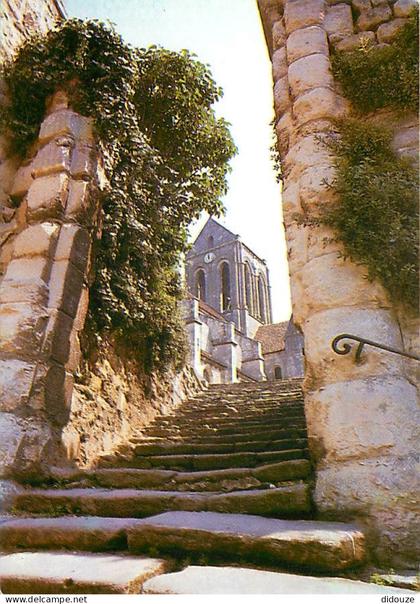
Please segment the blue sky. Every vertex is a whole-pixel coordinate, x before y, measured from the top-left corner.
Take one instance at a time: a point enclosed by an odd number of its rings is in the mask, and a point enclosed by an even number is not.
[[[228,212],[221,222],[236,234],[260,256],[267,260],[271,278],[274,321],[287,320],[290,314],[290,300],[288,274],[280,204],[280,186],[276,183],[270,160],[271,129],[269,124],[273,116],[271,68],[255,0],[63,0],[69,16],[110,20],[125,40],[133,45],[142,47],[155,44],[174,50],[186,48],[195,53],[202,62],[209,64],[214,78],[224,91],[224,96],[215,110],[232,124],[232,133],[240,152],[232,162],[232,172],[229,178],[230,189],[223,201]],[[197,234],[205,217],[191,229],[192,235]]]

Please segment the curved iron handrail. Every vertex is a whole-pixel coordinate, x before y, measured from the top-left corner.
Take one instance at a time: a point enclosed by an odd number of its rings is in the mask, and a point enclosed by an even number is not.
[[[337,347],[340,341],[346,339],[353,340],[359,343],[356,350],[355,359],[356,362],[360,362],[362,350],[366,344],[383,350],[409,358],[420,361],[420,357],[416,355],[410,354],[397,349],[363,338],[362,337],[344,333],[336,336],[331,343],[332,348],[334,352],[340,355],[345,355],[350,353],[353,349],[353,345],[348,343],[343,343],[341,348]]]

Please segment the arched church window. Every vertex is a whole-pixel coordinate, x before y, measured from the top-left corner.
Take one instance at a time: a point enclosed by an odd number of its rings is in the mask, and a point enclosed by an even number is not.
[[[206,279],[204,271],[205,270],[199,269],[196,274],[196,281],[195,294],[198,299],[204,301],[205,303],[206,299]]]
[[[266,321],[266,289],[265,282],[261,274],[258,278],[258,305],[259,315],[260,319],[264,322]]]
[[[230,272],[230,268],[228,262],[223,262],[220,268],[221,290],[221,310],[226,311],[231,310],[231,295]]]
[[[246,304],[250,313],[253,314],[254,310],[253,306],[252,283],[251,271],[249,265],[245,262],[245,292]]]
[[[274,369],[274,376],[276,380],[281,380],[282,378],[282,370],[280,366],[276,366]]]
[[[207,247],[210,248],[214,247],[214,238],[211,234],[208,238],[207,243]]]

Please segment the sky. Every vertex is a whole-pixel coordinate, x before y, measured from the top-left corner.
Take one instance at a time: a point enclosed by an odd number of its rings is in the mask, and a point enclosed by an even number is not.
[[[125,41],[135,46],[143,47],[154,44],[173,50],[187,49],[195,53],[200,61],[209,65],[216,83],[224,89],[224,97],[215,107],[216,113],[231,122],[231,131],[239,152],[231,163],[232,171],[229,177],[229,190],[223,201],[227,214],[219,221],[240,237],[259,256],[266,259],[270,274],[274,321],[288,320],[291,311],[289,283],[284,234],[282,224],[280,186],[276,181],[270,158],[271,132],[270,123],[273,117],[271,66],[266,48],[263,32],[255,0],[63,0],[69,17],[92,18],[112,21]],[[205,215],[191,229],[192,238],[196,236],[206,219]]]

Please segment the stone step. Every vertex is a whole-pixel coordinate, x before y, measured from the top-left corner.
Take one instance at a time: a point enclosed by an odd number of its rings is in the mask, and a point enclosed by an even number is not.
[[[155,576],[144,583],[142,593],[147,594],[193,594],[197,595],[228,594],[327,594],[369,594],[388,595],[411,594],[405,589],[395,589],[380,585],[336,577],[314,577],[297,575],[281,572],[273,572],[248,568],[221,566],[189,566],[179,572],[171,573]]]
[[[164,422],[170,422],[177,420],[178,422],[189,423],[193,420],[202,419],[209,421],[226,423],[235,422],[256,422],[286,420],[291,417],[304,417],[304,409],[302,405],[296,405],[281,409],[277,409],[255,412],[245,412],[206,410],[202,412],[180,412],[176,414],[161,416],[154,420],[155,425]]]
[[[198,415],[209,412],[220,413],[228,413],[239,414],[242,416],[251,413],[268,413],[277,411],[281,412],[285,412],[291,409],[303,407],[303,400],[299,398],[294,399],[289,398],[282,400],[265,401],[263,404],[255,401],[249,402],[242,402],[235,399],[229,402],[207,403],[200,402],[196,404],[186,403],[179,408],[180,413],[189,415],[190,414]]]
[[[108,469],[98,470],[93,474],[92,478],[99,486],[107,488],[133,488],[142,489],[162,487],[166,490],[222,491],[228,491],[255,488],[268,483],[277,485],[282,482],[303,479],[310,475],[311,468],[309,460],[294,460],[259,466],[255,468],[242,468],[217,470],[197,472],[176,472],[168,470],[114,469]]]
[[[277,516],[282,515],[294,516],[309,513],[311,508],[309,488],[305,483],[292,483],[286,486],[270,489],[239,491],[227,493],[207,493],[148,490],[120,489],[100,489],[92,488],[31,490],[17,495],[14,500],[14,507],[16,511],[35,514],[65,514],[88,515],[121,518],[141,518],[154,514],[170,510],[207,511],[219,511],[233,513],[256,514]]]
[[[123,455],[103,456],[100,460],[98,464],[100,468],[108,468],[112,467],[119,468],[136,468],[145,469],[158,468],[178,471],[181,470],[195,471],[245,467],[253,467],[270,462],[277,462],[298,459],[309,459],[309,454],[308,449],[304,448],[268,452],[213,454],[189,455],[173,455],[142,457],[132,457],[129,455]]]
[[[307,567],[324,572],[330,572],[352,567],[362,563],[365,556],[365,537],[357,527],[347,524],[298,520],[294,521],[280,520],[251,515],[201,512],[170,512],[145,519],[134,527],[128,529],[128,544],[131,552],[146,552],[151,548],[158,547],[159,551],[178,555],[181,551],[193,554],[218,557],[249,562],[258,565],[283,564],[301,568]]]
[[[62,549],[97,552],[127,550],[127,529],[140,520],[129,518],[107,518],[91,516],[83,517],[59,516],[57,517],[8,519],[0,524],[0,541],[3,550],[20,549]]]
[[[300,417],[287,418],[287,421],[266,421],[260,422],[256,421],[252,422],[216,422],[212,420],[201,422],[199,428],[194,428],[194,422],[187,423],[175,421],[161,423],[152,425],[144,430],[143,433],[149,435],[158,435],[159,432],[172,431],[182,432],[186,435],[203,435],[207,432],[221,434],[236,434],[267,430],[291,428],[298,424],[302,425],[304,420]]]
[[[224,434],[214,434],[211,432],[198,432],[197,430],[195,435],[186,435],[184,431],[181,436],[178,431],[174,433],[169,431],[165,432],[165,437],[157,437],[143,436],[133,437],[129,442],[134,446],[142,444],[160,444],[169,442],[190,444],[195,443],[238,443],[262,440],[263,441],[281,440],[285,438],[296,437],[305,438],[307,433],[305,424],[302,422],[300,426],[295,426],[288,429],[262,430],[242,433]]]
[[[189,443],[175,444],[171,443],[161,444],[140,444],[135,447],[134,452],[135,456],[152,456],[188,454],[196,455],[204,453],[225,453],[246,452],[271,451],[277,451],[289,449],[305,448],[307,445],[307,438],[293,438],[271,441],[254,441],[238,443]]]
[[[168,561],[153,558],[123,555],[51,552],[20,552],[0,555],[0,588],[2,593],[7,594],[130,594],[139,593],[144,582],[160,573],[167,572],[171,567]]]

